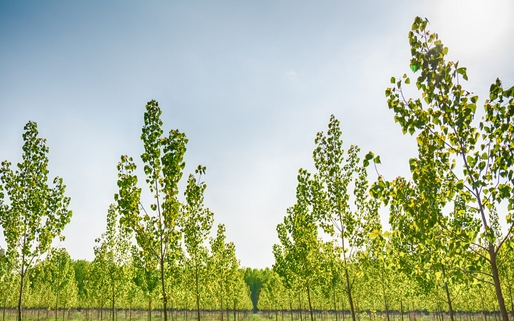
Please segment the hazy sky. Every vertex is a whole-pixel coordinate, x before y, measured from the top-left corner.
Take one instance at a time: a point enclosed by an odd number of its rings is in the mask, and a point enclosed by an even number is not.
[[[108,1],[20,1],[0,0],[0,160],[21,161],[23,127],[30,120],[37,122],[40,136],[46,138],[50,149],[50,175],[63,177],[73,212],[72,220],[63,233],[67,238],[63,244],[74,258],[93,259],[94,240],[104,232],[107,209],[117,191],[117,163],[123,153],[138,159],[143,150],[140,138],[145,103],[155,98],[161,107],[164,132],[177,128],[189,137],[184,180],[200,164],[207,166],[205,203],[215,214],[215,223],[226,223],[228,241],[234,241],[241,265],[260,268],[273,265],[272,245],[278,241],[275,228],[295,199],[296,178],[299,167],[313,169],[312,154],[316,132],[325,131],[331,114],[340,119],[346,146],[357,143],[365,153],[370,150],[381,156],[380,172],[388,179],[408,174],[408,159],[417,153],[412,137],[403,136],[387,106],[384,92],[391,77],[409,73],[410,53],[407,36],[415,15],[429,18],[429,30],[436,31],[449,50],[449,57],[468,67],[469,80],[464,88],[486,97],[490,85],[498,76],[507,88],[514,84],[514,1]]]

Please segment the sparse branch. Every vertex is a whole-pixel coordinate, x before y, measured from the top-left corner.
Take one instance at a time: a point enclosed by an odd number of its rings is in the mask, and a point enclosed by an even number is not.
[[[497,247],[495,251],[495,252],[497,255],[499,251],[504,243],[511,235],[514,227],[514,223],[512,223],[507,233],[503,239],[502,240]]]

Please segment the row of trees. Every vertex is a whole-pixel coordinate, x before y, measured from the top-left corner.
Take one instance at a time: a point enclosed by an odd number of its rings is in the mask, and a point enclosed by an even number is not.
[[[251,308],[249,290],[243,279],[251,280],[253,302],[262,309],[278,311],[298,311],[301,320],[303,310],[308,310],[312,321],[315,311],[335,311],[348,315],[356,321],[361,311],[381,311],[388,321],[393,314],[416,310],[448,311],[451,321],[455,321],[454,311],[499,311],[503,321],[509,321],[508,304],[513,312],[514,253],[513,249],[514,207],[514,87],[504,90],[499,79],[492,86],[480,121],[475,107],[479,98],[461,87],[461,78],[467,80],[466,69],[444,59],[448,51],[435,34],[426,30],[427,19],[416,18],[409,35],[412,57],[410,65],[413,72],[420,72],[415,83],[422,96],[418,99],[406,98],[403,89],[411,83],[407,75],[391,79],[392,87],[386,90],[388,103],[403,131],[416,136],[418,156],[409,160],[412,178],[399,177],[389,182],[379,175],[373,183],[368,177],[371,164],[378,174],[379,157],[370,152],[361,158],[357,145],[344,149],[339,121],[332,116],[326,133],[317,133],[314,154],[315,173],[299,169],[296,201],[277,228],[279,243],[272,248],[276,264],[265,275],[252,270],[242,271],[236,258],[234,244],[226,241],[224,225],[218,225],[216,237],[210,237],[214,216],[204,204],[205,183],[200,180],[206,169],[201,165],[188,178],[183,200],[179,199],[178,184],[183,174],[187,137],[175,129],[164,135],[159,105],[154,101],[147,103],[141,139],[145,148],[141,158],[149,200],[143,199],[135,160],[124,154],[118,164],[118,190],[108,211],[106,232],[98,238],[93,262],[72,261],[64,249],[51,248],[72,216],[62,180],[57,177],[49,188],[46,140],[37,137],[37,125],[30,121],[25,128],[22,162],[13,171],[9,162],[3,162],[0,171],[0,221],[8,248],[0,253],[0,284],[3,306],[18,306],[18,321],[22,321],[22,306],[54,308],[82,307],[87,309],[100,308],[100,319],[105,308],[110,307],[114,321],[117,308],[137,309],[158,307],[167,321],[170,309],[195,309],[199,321],[205,309],[225,311]],[[389,215],[389,229],[382,227],[381,212]]]
[[[503,320],[509,321],[505,294],[513,312],[512,281],[514,277],[513,229],[514,191],[514,87],[504,90],[499,79],[490,88],[490,98],[486,101],[482,120],[477,119],[476,106],[478,97],[463,89],[460,84],[461,78],[467,80],[466,68],[444,59],[448,51],[435,34],[426,30],[428,20],[417,17],[409,34],[412,55],[411,70],[420,73],[415,82],[422,98],[405,98],[403,88],[411,83],[408,76],[390,80],[394,86],[386,90],[389,108],[395,112],[395,121],[401,125],[403,132],[417,136],[418,156],[409,160],[412,179],[400,177],[388,182],[380,174],[375,182],[370,182],[368,171],[371,164],[377,173],[381,158],[371,152],[360,158],[359,148],[353,145],[344,151],[339,121],[332,116],[326,134],[319,132],[315,141],[317,146],[313,153],[315,173],[300,168],[296,193],[297,202],[290,208],[277,230],[280,243],[274,246],[275,263],[271,274],[261,293],[260,308],[278,310],[307,308],[313,321],[313,310],[348,310],[352,320],[356,321],[359,310],[382,310],[387,319],[391,310],[403,312],[409,310],[448,311],[451,321],[455,320],[454,311],[499,311]],[[383,229],[380,218],[380,212],[389,214],[389,230]]]
[[[112,250],[107,243],[113,236],[112,231],[116,231],[112,225],[113,211],[108,213],[108,223],[107,232],[98,240],[98,244],[95,248],[95,257],[93,261],[79,260],[72,260],[65,248],[53,249],[45,259],[39,262],[28,272],[23,295],[23,307],[49,311],[61,311],[64,319],[66,312],[73,308],[86,309],[86,315],[92,318],[92,310],[99,310],[98,319],[116,320],[116,312],[121,309],[128,310],[130,315],[132,310],[148,310],[149,318],[153,309],[163,310],[162,295],[159,288],[160,282],[160,272],[157,268],[147,270],[139,257],[132,255],[137,254],[134,246],[125,251]],[[252,308],[249,290],[244,280],[244,270],[240,268],[235,256],[233,243],[226,243],[223,224],[219,226],[217,236],[210,239],[210,250],[205,261],[195,267],[184,254],[179,267],[166,273],[169,297],[172,310],[193,310],[199,306],[203,310],[216,310],[222,312],[248,311]],[[2,273],[1,300],[4,309],[15,306],[18,298],[16,291],[12,291],[12,285],[19,281],[19,275],[12,273]],[[201,280],[199,289],[193,286],[196,276]],[[110,315],[103,315],[106,310],[111,310]]]
[[[244,274],[236,257],[234,243],[226,241],[224,224],[218,225],[215,237],[210,237],[213,224],[213,213],[203,204],[206,185],[201,179],[207,169],[201,165],[189,176],[184,194],[184,201],[179,200],[178,186],[185,164],[183,160],[187,142],[186,136],[175,129],[163,136],[161,111],[156,101],[150,101],[146,106],[142,136],[144,152],[141,156],[151,201],[146,202],[142,197],[142,188],[138,186],[137,166],[131,157],[124,155],[118,165],[118,180],[119,192],[114,195],[115,202],[107,210],[107,229],[96,241],[94,261],[72,261],[65,248],[51,247],[57,239],[63,240],[62,231],[71,218],[72,213],[68,208],[70,198],[66,196],[62,179],[56,177],[53,189],[48,184],[48,148],[44,139],[38,137],[36,122],[29,122],[25,127],[22,163],[13,172],[8,161],[3,162],[0,172],[0,222],[7,246],[6,250],[0,250],[0,293],[4,308],[16,304],[18,313],[17,319],[22,321],[22,307],[32,307],[52,309],[77,307],[102,309],[109,307],[115,321],[115,311],[120,308],[135,309],[147,308],[150,312],[155,306],[163,310],[164,321],[168,318],[168,309],[196,309],[198,321],[202,310],[221,310],[221,319],[225,310],[250,310],[252,306],[248,287],[244,280]],[[12,291],[16,283],[18,291]]]

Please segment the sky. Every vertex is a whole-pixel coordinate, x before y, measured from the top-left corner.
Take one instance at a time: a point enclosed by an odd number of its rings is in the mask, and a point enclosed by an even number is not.
[[[407,36],[415,16],[427,17],[430,22],[428,29],[437,33],[449,51],[449,58],[468,68],[469,79],[464,88],[486,98],[490,84],[498,77],[507,88],[514,85],[514,2],[507,0],[359,1],[23,1],[0,0],[0,161],[8,160],[14,164],[21,160],[23,127],[29,121],[37,121],[39,136],[48,139],[50,177],[61,176],[64,181],[73,216],[63,233],[67,238],[62,244],[75,259],[92,259],[94,242],[105,230],[107,209],[117,191],[117,164],[122,154],[134,157],[139,165],[143,147],[140,139],[145,103],[157,99],[162,110],[163,130],[180,129],[189,139],[185,159],[186,163],[181,190],[182,195],[187,177],[200,164],[207,167],[205,203],[215,215],[215,224],[225,223],[227,240],[235,243],[237,256],[243,266],[257,268],[271,267],[273,263],[272,245],[278,242],[276,227],[295,200],[296,179],[299,167],[313,170],[314,137],[318,131],[326,131],[331,113],[340,120],[345,146],[358,145],[364,153],[370,150],[382,157],[379,172],[387,179],[408,175],[408,159],[416,155],[415,139],[404,135],[388,109],[384,92],[392,76],[413,75],[409,68],[410,52]]]

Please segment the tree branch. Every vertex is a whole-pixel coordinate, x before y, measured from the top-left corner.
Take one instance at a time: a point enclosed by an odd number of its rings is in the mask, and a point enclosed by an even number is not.
[[[511,234],[514,227],[514,222],[510,227],[508,232],[501,242],[500,243],[496,250],[495,251],[495,252],[497,255],[499,251],[504,242],[508,239]]]

